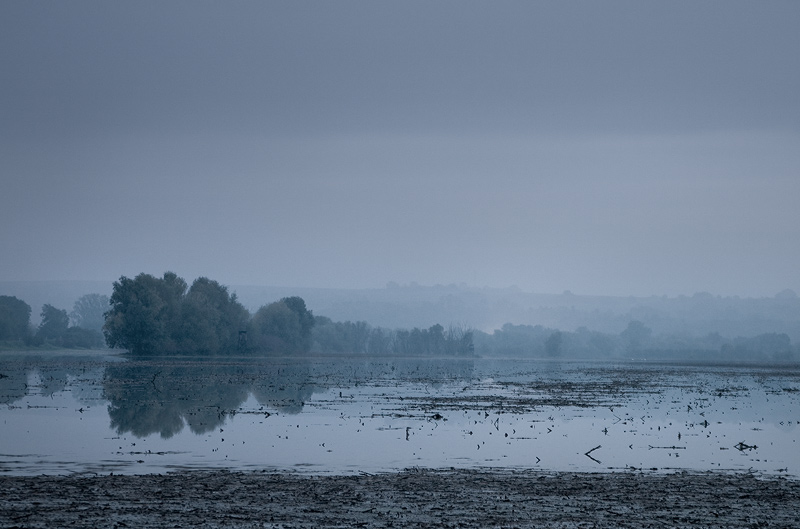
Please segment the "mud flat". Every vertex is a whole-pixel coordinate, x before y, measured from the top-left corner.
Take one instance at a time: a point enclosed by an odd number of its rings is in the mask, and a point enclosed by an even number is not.
[[[600,528],[623,527],[800,527],[800,481],[742,473],[710,472],[701,473],[681,472],[666,474],[642,472],[589,473],[477,470],[408,470],[400,472],[370,475],[309,475],[286,473],[207,471],[176,472],[157,475],[0,477],[0,527],[182,527],[202,525],[208,527],[517,527]]]

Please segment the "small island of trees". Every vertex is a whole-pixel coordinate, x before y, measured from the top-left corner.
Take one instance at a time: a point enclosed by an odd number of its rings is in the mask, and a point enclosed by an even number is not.
[[[144,272],[131,279],[123,276],[113,284],[113,291],[103,329],[108,347],[126,349],[132,353],[141,355],[186,354],[222,354],[234,352],[306,352],[310,346],[310,335],[314,322],[313,316],[300,297],[289,297],[262,307],[252,316],[238,301],[235,293],[229,293],[227,287],[205,277],[198,278],[190,286],[173,272],[167,272],[160,279]]]
[[[392,330],[371,327],[365,322],[335,322],[323,316],[314,316],[301,297],[286,297],[261,307],[252,315],[224,285],[204,277],[196,279],[190,286],[173,272],[167,272],[160,278],[142,273],[132,279],[123,276],[113,284],[113,291],[103,330],[108,347],[122,348],[139,355],[255,353],[259,354],[344,353],[388,355],[433,356],[473,355],[472,330],[451,326],[448,330],[437,324],[428,329]]]

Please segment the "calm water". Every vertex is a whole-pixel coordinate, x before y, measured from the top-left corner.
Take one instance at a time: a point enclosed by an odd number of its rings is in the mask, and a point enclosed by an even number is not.
[[[681,367],[665,365],[507,360],[442,360],[351,358],[297,360],[287,359],[192,359],[132,360],[114,356],[20,355],[2,353],[0,365],[0,472],[10,474],[60,474],[78,472],[148,473],[187,468],[289,470],[318,473],[378,472],[414,467],[495,467],[532,468],[549,471],[603,471],[636,468],[667,470],[751,469],[763,473],[800,477],[799,423],[800,419],[800,367]]]

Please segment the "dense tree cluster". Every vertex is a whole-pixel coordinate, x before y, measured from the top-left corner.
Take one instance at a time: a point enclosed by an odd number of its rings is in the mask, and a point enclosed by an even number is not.
[[[372,355],[443,356],[457,356],[472,355],[474,351],[472,330],[459,326],[451,326],[447,329],[438,324],[434,325],[427,329],[414,328],[410,330],[390,330],[371,326],[365,322],[334,322],[328,318],[317,316],[313,336],[315,350],[325,353],[358,353]]]
[[[70,326],[70,319],[65,310],[56,308],[46,303],[41,310],[41,322],[37,330],[34,340],[39,344],[45,343],[66,348],[94,348],[102,345],[102,335],[96,330],[78,326]]]
[[[288,297],[261,307],[254,315],[248,327],[249,347],[258,351],[271,352],[305,352],[309,350],[311,345],[311,333],[315,323],[315,319],[311,311],[307,310],[304,300],[299,297]]]
[[[28,347],[33,346],[40,346],[74,348],[90,348],[102,346],[102,336],[97,328],[92,329],[79,325],[70,326],[70,319],[65,310],[57,308],[49,304],[43,305],[41,313],[41,322],[37,329],[32,328],[30,322],[31,307],[23,301],[11,296],[0,296],[0,341],[14,343]],[[80,309],[76,302],[76,309],[80,314]]]
[[[0,346],[13,348],[34,346],[74,348],[101,347],[105,334],[106,345],[145,355],[254,353],[259,354],[284,354],[307,353],[446,357],[459,356],[507,356],[552,358],[643,359],[653,360],[793,362],[800,359],[800,348],[787,333],[773,332],[730,338],[714,332],[704,334],[653,332],[650,326],[637,319],[626,320],[628,325],[619,333],[594,331],[582,326],[572,332],[536,325],[507,324],[489,334],[462,326],[397,329],[374,327],[364,321],[334,321],[327,317],[313,315],[301,297],[286,297],[263,306],[251,315],[227,288],[205,277],[198,278],[190,286],[173,272],[167,272],[161,278],[142,273],[132,279],[123,276],[114,284],[112,297],[96,294],[87,294],[78,299],[70,313],[46,303],[42,308],[40,325],[35,328],[30,325],[31,307],[14,296],[0,295]],[[776,301],[794,304],[795,296],[783,292]],[[695,303],[714,301],[708,296],[695,295],[692,299]]]
[[[42,320],[38,328],[37,336],[46,340],[55,340],[61,337],[66,332],[69,327],[69,319],[66,310],[56,308],[49,304],[45,304],[42,309],[41,316]]]
[[[133,353],[145,355],[168,354],[221,354],[235,352],[291,353],[308,350],[314,318],[300,297],[290,297],[261,307],[252,318],[248,312],[228,289],[217,282],[204,277],[196,279],[190,288],[183,279],[170,271],[159,278],[143,273],[132,279],[123,276],[113,286],[110,311],[106,312],[104,330],[108,346],[126,349]]]
[[[189,288],[185,280],[168,271],[161,279],[148,274],[140,274],[133,279],[122,276],[114,285],[103,329],[108,345],[144,355],[169,354],[222,354],[234,352],[288,354],[314,351],[324,353],[359,353],[379,355],[445,356],[474,354],[472,330],[452,325],[448,330],[437,324],[427,329],[397,330],[393,331],[371,327],[365,322],[334,322],[324,317],[315,317],[301,297],[287,297],[261,307],[252,316],[224,286],[207,278],[198,278]],[[95,299],[82,300],[81,307],[93,307]]]
[[[185,281],[172,272],[167,272],[160,278],[142,273],[132,279],[123,276],[113,284],[113,291],[103,330],[108,346],[126,349],[135,354],[170,354],[190,352],[204,354],[233,350],[237,347],[239,331],[244,330],[249,319],[249,313],[237,300],[235,294],[229,294],[226,287],[206,278],[197,278],[190,288]]]
[[[722,355],[729,359],[738,361],[756,359],[763,359],[781,361],[790,361],[794,360],[794,355],[791,341],[788,335],[784,333],[766,333],[754,337],[746,338],[738,338],[734,341],[723,344],[721,350]]]
[[[638,320],[632,320],[620,334],[603,333],[582,327],[573,332],[566,332],[540,326],[506,324],[491,334],[476,332],[476,349],[481,355],[494,356],[589,358],[606,358],[727,362],[733,361],[784,362],[794,361],[798,356],[789,336],[784,333],[764,333],[753,337],[729,339],[713,333],[697,337],[668,334],[655,335],[651,329]]]
[[[0,340],[5,341],[23,340],[28,336],[29,332],[31,308],[27,303],[13,296],[0,295]]]

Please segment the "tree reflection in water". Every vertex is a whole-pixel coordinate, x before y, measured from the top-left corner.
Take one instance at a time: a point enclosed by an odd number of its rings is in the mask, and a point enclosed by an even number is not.
[[[52,397],[61,392],[70,389],[76,400],[82,403],[94,403],[97,397],[91,388],[97,388],[97,382],[102,378],[103,362],[92,357],[74,356],[65,357],[53,356],[42,356],[33,354],[7,355],[0,366],[0,404],[11,405],[31,395],[38,395],[46,397]]]
[[[108,410],[112,428],[121,433],[130,432],[140,438],[158,432],[162,438],[168,438],[180,432],[186,424],[194,434],[207,433],[221,426],[229,415],[234,414],[252,393],[261,404],[288,413],[300,413],[305,401],[316,391],[324,389],[311,383],[308,375],[309,367],[305,362],[287,362],[282,364],[244,362],[236,363],[200,361],[140,361],[107,367],[104,383],[104,396],[109,402]]]
[[[0,404],[6,405],[10,405],[19,400],[25,397],[28,392],[28,372],[24,370],[18,370],[4,369],[0,374]]]
[[[108,366],[103,381],[104,396],[109,402],[108,411],[112,427],[120,434],[128,432],[141,438],[157,432],[163,438],[169,438],[180,432],[187,425],[194,434],[205,434],[218,428],[252,395],[260,405],[271,410],[289,414],[299,414],[314,394],[333,386],[344,388],[365,385],[390,383],[399,386],[405,383],[424,383],[435,387],[447,381],[470,379],[473,371],[473,362],[468,360],[398,359],[328,359],[320,361],[305,359],[273,359],[263,360],[137,360]]]

